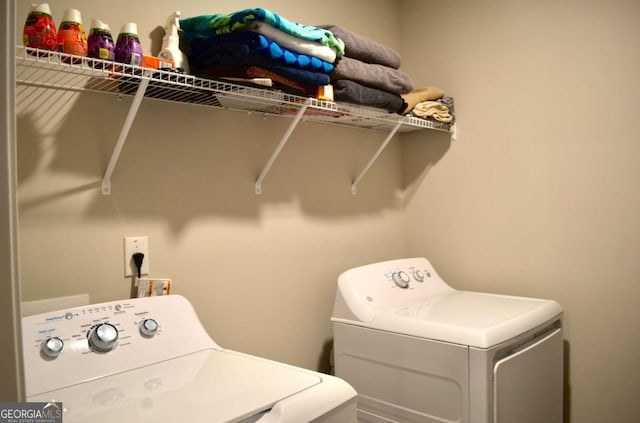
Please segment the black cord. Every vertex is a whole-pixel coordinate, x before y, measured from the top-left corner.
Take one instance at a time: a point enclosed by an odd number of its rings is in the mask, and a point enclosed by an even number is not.
[[[138,277],[139,279],[141,276],[141,270],[144,257],[144,253],[136,253],[132,256],[137,269]]]

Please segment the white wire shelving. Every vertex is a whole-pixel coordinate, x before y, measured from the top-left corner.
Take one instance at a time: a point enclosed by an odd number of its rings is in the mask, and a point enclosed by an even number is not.
[[[387,133],[386,137],[372,158],[352,182],[352,192],[356,194],[357,186],[389,142],[396,133],[427,129],[454,133],[449,125],[411,116],[403,116],[378,109],[328,101],[294,95],[278,90],[246,85],[221,79],[207,79],[165,70],[158,70],[18,46],[16,46],[16,81],[18,85],[79,92],[94,92],[133,97],[130,107],[103,178],[101,188],[104,195],[111,195],[111,178],[130,129],[143,99],[187,104],[290,118],[291,122],[270,158],[255,181],[255,193],[261,194],[263,181],[286,143],[300,121],[320,122],[326,124],[360,128]]]

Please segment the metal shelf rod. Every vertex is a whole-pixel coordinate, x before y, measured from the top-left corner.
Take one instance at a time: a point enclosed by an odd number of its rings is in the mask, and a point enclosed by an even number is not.
[[[255,194],[260,195],[262,192],[262,183],[267,174],[296,127],[304,114],[306,110],[311,103],[311,99],[309,97],[296,113],[295,117],[290,124],[288,128],[260,174],[255,183]]]
[[[357,194],[357,187],[366,173],[367,173],[369,169],[377,159],[398,130],[402,124],[402,120],[398,120],[394,127],[387,136],[376,151],[373,157],[369,161],[365,167],[361,172],[355,179],[352,184],[352,194]]]
[[[136,93],[134,97],[113,152],[102,180],[101,189],[103,195],[111,195],[111,177],[113,173],[123,147],[131,127],[137,114],[140,105],[150,80],[147,76],[147,71],[145,71],[145,76],[142,77]]]

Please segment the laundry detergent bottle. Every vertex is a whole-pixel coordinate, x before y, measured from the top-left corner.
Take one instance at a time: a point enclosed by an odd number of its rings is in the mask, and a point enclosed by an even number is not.
[[[105,23],[95,18],[92,18],[91,27],[88,39],[88,57],[111,61],[115,61],[115,46],[109,26]]]
[[[57,39],[57,51],[78,56],[87,56],[87,40],[82,23],[81,12],[75,9],[67,9],[64,13],[62,22],[59,27]]]
[[[142,62],[143,54],[142,48],[137,33],[137,23],[125,23],[122,27],[117,40],[115,50],[115,58],[117,62],[138,66],[141,66]]]
[[[57,44],[57,33],[56,28],[49,5],[46,3],[37,5],[33,4],[30,12],[27,17],[23,30],[23,46],[28,47],[46,50],[55,51]]]

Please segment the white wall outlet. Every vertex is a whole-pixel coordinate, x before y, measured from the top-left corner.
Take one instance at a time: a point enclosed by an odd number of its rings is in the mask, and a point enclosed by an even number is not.
[[[125,277],[137,275],[137,268],[133,259],[133,255],[136,253],[143,253],[144,255],[141,270],[142,275],[149,275],[149,261],[148,236],[137,236],[135,237],[124,237],[124,257]]]

